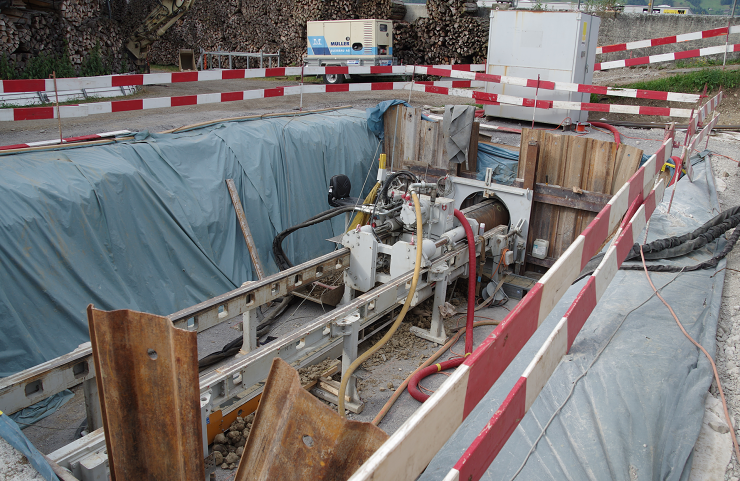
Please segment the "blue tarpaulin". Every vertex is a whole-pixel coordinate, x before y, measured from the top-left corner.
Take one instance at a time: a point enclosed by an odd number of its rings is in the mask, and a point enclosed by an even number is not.
[[[279,232],[329,208],[325,194],[331,176],[344,172],[353,184],[351,196],[363,197],[374,184],[379,140],[368,128],[365,112],[347,109],[324,113],[224,122],[183,132],[168,134],[138,133],[135,139],[102,145],[27,152],[0,156],[0,376],[6,376],[69,352],[89,339],[85,308],[90,302],[100,309],[134,309],[164,316],[228,291],[256,277],[224,180],[234,178],[261,259],[268,273],[277,272],[271,251],[272,238]],[[284,244],[285,251],[296,264],[326,253],[335,247],[325,240],[342,232],[342,218],[294,233]]]

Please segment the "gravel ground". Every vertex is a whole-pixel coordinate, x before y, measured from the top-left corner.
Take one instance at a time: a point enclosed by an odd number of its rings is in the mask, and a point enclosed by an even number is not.
[[[43,478],[30,463],[28,459],[2,438],[0,438],[0,479],[5,480],[22,481],[43,480]]]

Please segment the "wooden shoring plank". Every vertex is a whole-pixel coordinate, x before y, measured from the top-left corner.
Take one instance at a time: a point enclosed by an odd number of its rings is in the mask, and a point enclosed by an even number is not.
[[[613,194],[627,182],[636,171],[642,158],[643,152],[641,149],[623,144],[620,145],[616,152],[616,157],[614,167],[614,173],[611,184],[611,190],[609,193]]]
[[[400,161],[399,165],[406,165],[410,162],[417,162],[419,158],[419,125],[421,121],[421,109],[411,108],[404,107],[403,115],[403,122],[399,127],[399,131],[403,126],[404,136],[402,146],[402,152],[399,157]]]
[[[561,136],[561,140],[565,143],[565,155],[561,160],[563,177],[559,184],[565,189],[582,189],[585,177],[584,170],[587,176],[593,139],[570,136]],[[560,205],[555,244],[551,244],[551,255],[556,258],[566,251],[577,235],[576,225],[578,220],[578,210]]]

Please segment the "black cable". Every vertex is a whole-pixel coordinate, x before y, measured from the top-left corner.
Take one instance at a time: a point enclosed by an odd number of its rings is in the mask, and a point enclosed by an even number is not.
[[[655,272],[685,272],[715,268],[720,260],[727,256],[734,247],[740,237],[740,229],[735,229],[729,239],[727,243],[721,252],[707,261],[691,266],[686,266],[682,267],[669,265],[647,265],[647,270]],[[619,269],[628,270],[643,270],[643,265],[623,265]]]
[[[330,219],[342,213],[355,210],[355,205],[349,205],[347,206],[342,206],[325,211],[301,223],[287,229],[280,233],[274,238],[272,248],[275,261],[280,270],[286,270],[293,266],[292,262],[289,260],[282,247],[282,241],[289,235],[299,229],[320,223]]]

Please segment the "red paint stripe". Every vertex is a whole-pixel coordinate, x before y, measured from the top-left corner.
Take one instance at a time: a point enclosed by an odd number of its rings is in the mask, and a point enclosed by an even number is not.
[[[677,37],[675,36],[668,36],[670,37],[666,37],[654,39],[651,40],[651,46],[656,46],[677,43]]]
[[[552,108],[553,104],[553,101],[549,100],[537,100],[536,103],[537,108],[544,109],[548,109]]]
[[[616,44],[602,47],[602,53],[606,53],[622,51],[627,50],[627,46],[626,42],[621,44]]]
[[[285,76],[285,68],[283,67],[281,68],[266,68],[265,71],[265,77],[274,77]]]
[[[111,85],[114,87],[128,86],[143,85],[144,80],[144,76],[140,74],[136,74],[134,75],[116,75],[112,76],[111,81]]]
[[[473,99],[479,100],[482,102],[498,104],[498,95],[494,94],[477,91],[473,91],[473,96],[472,94]]]
[[[590,93],[606,95],[608,92],[608,87],[602,86],[588,85],[578,84],[578,92],[586,93]]]
[[[636,98],[645,99],[663,100],[667,100],[668,96],[668,92],[661,92],[645,90],[637,90],[636,94]]]
[[[264,92],[264,98],[272,97],[276,97],[283,96],[284,94],[284,88],[282,87],[277,87],[275,88],[269,89],[265,89]]]
[[[92,134],[92,135],[79,136],[75,137],[66,138],[65,137],[64,142],[75,142],[93,140],[97,139],[102,138],[101,136],[96,134]]]
[[[733,52],[737,52],[740,51],[740,44],[736,44],[732,46],[732,50]]]
[[[526,413],[525,409],[526,403],[526,377],[521,377],[489,422],[479,434],[463,455],[453,467],[460,472],[459,479],[463,480],[480,479],[506,443]]]
[[[445,87],[431,86],[425,86],[425,91],[431,93],[435,93],[440,94],[449,95],[449,88]]]
[[[333,66],[328,66],[326,67],[325,68],[325,73],[330,75],[337,74],[348,74],[349,71],[347,67]]]
[[[692,49],[694,50],[690,50],[679,52],[675,52],[674,57],[676,60],[680,59],[691,58],[700,56],[700,49]]]
[[[632,204],[642,193],[644,181],[644,172],[645,170],[643,165],[628,181],[629,183],[629,189],[628,204]],[[640,201],[643,199],[640,197]]]
[[[670,108],[640,106],[638,115],[643,115],[664,116],[670,116]]]
[[[583,269],[588,261],[595,255],[601,245],[606,239],[609,233],[609,222],[611,205],[607,203],[604,207],[590,223],[582,233],[584,237],[584,244],[582,258],[581,269]]]
[[[594,67],[594,71],[600,71],[601,69],[601,63],[595,63]]]
[[[596,295],[595,276],[590,276],[586,284],[579,293],[564,316],[567,318],[567,334],[568,340],[567,348],[569,352],[575,339],[595,307],[597,303]]]
[[[222,70],[222,79],[244,79],[246,74],[245,69],[235,69],[231,70]]]
[[[371,83],[371,90],[393,90],[393,82],[379,82],[375,83]]]
[[[520,351],[536,330],[541,303],[542,291],[542,284],[537,283],[524,298],[515,307],[481,345],[467,359],[464,364],[470,367],[470,372],[466,390],[465,403],[463,414],[466,418]]]
[[[452,70],[466,71],[470,71],[471,69],[471,65],[469,64],[457,64],[452,66]]]
[[[615,243],[616,248],[617,252],[617,264],[619,268],[626,258],[632,248],[634,244],[633,239],[633,227],[631,223],[629,223]]]
[[[46,90],[46,83],[44,79],[31,79],[27,80],[3,80],[3,88],[5,93],[34,92]]]
[[[54,119],[53,107],[27,107],[25,108],[13,108],[14,121],[25,120]]]
[[[446,77],[449,76],[450,70],[434,68],[430,67],[428,68],[427,69],[427,75],[430,75]]]
[[[328,84],[324,87],[326,87],[326,92],[345,92],[349,91],[351,85],[347,84]]]
[[[723,27],[714,29],[707,30],[702,32],[702,38],[706,38],[718,36],[727,34],[728,29],[726,27]]]
[[[221,94],[221,102],[238,101],[243,100],[244,98],[244,93],[242,92],[225,92]]]
[[[373,74],[389,73],[393,73],[393,67],[391,66],[371,66],[370,69],[370,73]]]
[[[610,105],[608,104],[585,103],[581,103],[581,109],[585,111],[610,112]]]
[[[0,151],[5,150],[18,149],[31,147],[27,144],[14,144],[16,145],[12,145],[0,146]]]
[[[481,80],[489,82],[497,83],[501,83],[501,76],[499,75],[488,74],[480,73],[476,73],[476,80]]]
[[[655,191],[653,189],[646,198],[644,202],[646,219],[650,218],[656,207]]]
[[[638,57],[640,58],[626,59],[625,60],[625,66],[629,67],[630,66],[642,65],[651,63],[649,57]]]
[[[463,80],[459,80],[457,81],[452,81],[452,88],[470,88],[471,86],[471,81]]]
[[[198,81],[198,72],[197,71],[193,72],[172,72],[172,83],[185,82],[191,82]]]
[[[111,106],[112,112],[119,112],[126,111],[139,110],[143,109],[143,99],[134,99],[132,100],[111,101]]]
[[[177,96],[171,97],[171,106],[173,107],[177,106],[196,105],[197,103],[197,95],[190,95],[188,96]]]

